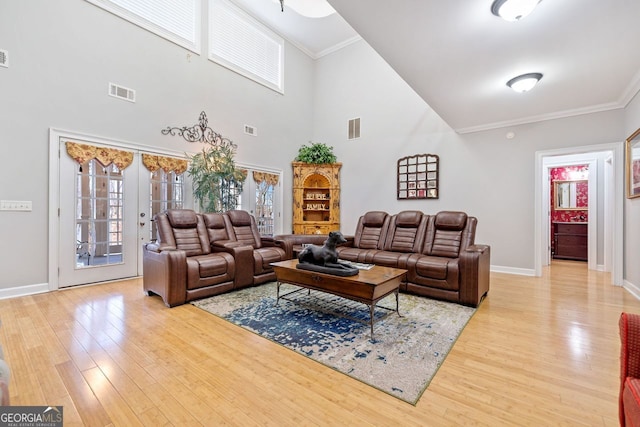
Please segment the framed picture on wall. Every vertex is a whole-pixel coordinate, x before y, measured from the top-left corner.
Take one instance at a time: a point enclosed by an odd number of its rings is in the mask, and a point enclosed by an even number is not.
[[[439,156],[432,154],[420,154],[418,155],[403,157],[397,161],[397,199],[438,199],[439,177]]]
[[[631,135],[626,141],[626,178],[627,198],[633,198],[640,197],[640,129],[639,129]]]

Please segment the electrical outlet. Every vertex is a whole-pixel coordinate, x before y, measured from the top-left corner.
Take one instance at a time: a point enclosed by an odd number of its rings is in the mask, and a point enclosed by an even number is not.
[[[32,201],[20,201],[4,200],[0,200],[0,211],[32,211]]]

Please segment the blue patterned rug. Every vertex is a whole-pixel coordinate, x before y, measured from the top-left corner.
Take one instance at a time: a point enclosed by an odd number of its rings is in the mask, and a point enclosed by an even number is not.
[[[370,309],[365,305],[320,292],[304,290],[290,295],[276,304],[276,283],[271,283],[191,302],[196,306],[308,357],[407,402],[415,405],[474,312],[474,308],[400,293],[399,315],[394,311],[376,308],[373,340],[370,335],[370,326],[348,318],[360,319],[368,323]],[[377,304],[395,310],[395,296],[391,295]],[[280,295],[297,288],[283,283]]]

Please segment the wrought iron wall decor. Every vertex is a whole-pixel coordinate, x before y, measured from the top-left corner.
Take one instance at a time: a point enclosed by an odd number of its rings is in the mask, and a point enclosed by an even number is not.
[[[234,159],[237,146],[232,141],[211,129],[208,125],[208,120],[204,110],[199,117],[199,123],[191,127],[171,127],[161,130],[162,135],[182,136],[188,143],[199,142],[206,144],[200,152],[189,157],[188,173],[192,180],[194,196],[202,212],[222,212],[237,208],[239,195],[242,193],[243,185],[247,175],[246,171],[236,168]]]
[[[439,199],[439,156],[432,154],[419,154],[402,158],[397,161],[397,200],[414,199]]]
[[[168,127],[160,132],[164,135],[181,136],[188,142],[200,142],[208,144],[214,147],[229,148],[234,150],[238,147],[232,141],[211,129],[208,125],[208,120],[205,112],[201,111],[199,118],[199,123],[190,127],[185,126],[181,128],[175,127]]]

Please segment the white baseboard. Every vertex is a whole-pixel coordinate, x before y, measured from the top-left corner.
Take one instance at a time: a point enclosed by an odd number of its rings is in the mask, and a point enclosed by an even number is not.
[[[530,276],[535,276],[535,269],[528,269],[509,267],[490,265],[490,271],[493,272],[504,273],[517,275]]]
[[[623,287],[636,298],[640,300],[640,288],[637,286],[626,280],[624,280],[623,283]]]
[[[4,299],[24,296],[42,293],[50,291],[48,283],[38,284],[28,285],[10,288],[4,289],[0,289],[0,299]]]

